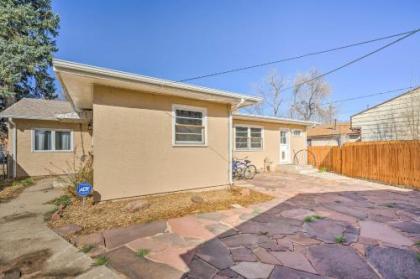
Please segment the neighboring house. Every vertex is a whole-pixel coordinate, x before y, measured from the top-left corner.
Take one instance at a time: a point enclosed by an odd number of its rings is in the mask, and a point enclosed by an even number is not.
[[[337,122],[332,124],[322,124],[318,125],[308,128],[307,132],[307,136],[308,146],[340,146],[347,142],[354,142],[360,140],[360,131],[357,129],[351,129],[349,122]]]
[[[10,173],[17,177],[69,173],[73,167],[82,164],[86,155],[93,153],[94,187],[102,200],[227,185],[232,183],[232,156],[247,156],[261,168],[264,166],[264,158],[269,157],[274,165],[292,162],[293,152],[306,146],[306,127],[310,122],[287,119],[240,115],[232,115],[238,108],[258,104],[259,98],[116,71],[54,59],[54,70],[62,86],[67,102],[23,99],[2,112],[0,116],[9,119],[9,151],[11,158]]]
[[[407,140],[420,139],[420,87],[417,88],[370,108],[351,116],[351,124],[352,128],[357,128],[361,129],[361,141],[368,141],[401,140]]]

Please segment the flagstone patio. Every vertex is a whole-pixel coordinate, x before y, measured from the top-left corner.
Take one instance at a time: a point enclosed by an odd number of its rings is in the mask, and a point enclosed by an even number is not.
[[[109,259],[109,266],[131,278],[211,278],[215,279],[232,278],[419,278],[420,270],[420,192],[397,188],[360,180],[331,175],[308,176],[295,174],[277,173],[257,176],[250,185],[242,185],[277,197],[273,201],[248,207],[194,215],[120,229],[107,231],[100,234],[103,238],[100,251]],[[98,234],[91,238],[98,244]],[[148,251],[140,255],[136,254],[139,250]]]

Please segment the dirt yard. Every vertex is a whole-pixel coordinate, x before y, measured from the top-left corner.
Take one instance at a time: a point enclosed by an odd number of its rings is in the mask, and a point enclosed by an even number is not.
[[[133,200],[111,201],[106,201],[93,205],[91,201],[87,201],[84,207],[79,199],[73,197],[71,203],[63,211],[60,219],[50,221],[51,227],[59,227],[68,224],[76,224],[84,229],[79,233],[90,233],[118,227],[125,227],[132,224],[146,223],[159,220],[181,217],[189,214],[210,212],[232,208],[234,205],[246,206],[271,200],[272,196],[248,189],[236,188],[209,191],[195,192],[185,192],[146,197]]]

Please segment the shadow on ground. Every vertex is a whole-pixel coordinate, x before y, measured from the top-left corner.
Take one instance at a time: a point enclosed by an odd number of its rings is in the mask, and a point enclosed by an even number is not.
[[[229,217],[222,212],[202,215],[197,217],[206,221],[207,228],[220,229],[222,233],[181,255],[189,270],[182,278],[313,278],[385,278],[419,278],[420,270],[420,191],[404,191],[377,190],[375,191],[348,191],[344,192],[299,194],[263,212],[244,213],[238,217],[244,222],[230,229],[223,228],[223,220]]]

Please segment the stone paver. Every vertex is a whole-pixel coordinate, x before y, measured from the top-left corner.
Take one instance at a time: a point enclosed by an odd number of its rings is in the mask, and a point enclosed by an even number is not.
[[[405,222],[390,223],[390,225],[404,232],[416,234],[420,234],[420,224],[419,222],[407,221],[403,221]]]
[[[317,273],[309,262],[304,255],[298,252],[271,252],[284,266],[289,267],[294,269],[312,273]]]
[[[236,265],[231,267],[231,269],[238,273],[246,278],[250,279],[267,278],[270,274],[273,269],[273,267],[275,266],[257,262],[241,262]]]
[[[346,244],[351,243],[357,240],[358,234],[358,229],[349,224],[337,221],[334,221],[326,219],[321,219],[323,220],[318,220],[304,224],[304,229],[307,234],[312,237],[320,240],[326,243],[335,243],[337,237],[343,236]]]
[[[378,277],[365,261],[354,250],[349,247],[333,244],[327,245],[320,245],[308,248],[308,256],[314,267],[320,274],[337,278],[362,278],[366,279],[373,278],[378,278]]]
[[[110,249],[120,246],[138,238],[155,235],[156,234],[165,232],[167,228],[166,222],[160,221],[150,223],[144,224],[134,225],[124,228],[112,229],[104,231],[103,234],[105,241],[105,246]]]
[[[208,279],[212,278],[218,273],[218,269],[217,269],[204,261],[201,260],[197,258],[194,258],[190,264],[190,271],[189,275],[193,278],[197,278]]]
[[[411,240],[387,225],[382,223],[371,221],[359,221],[361,229],[360,236],[366,238],[368,238],[388,243],[401,246],[409,246],[415,244]]]
[[[276,266],[273,271],[270,277],[268,278],[273,279],[317,279],[326,278],[314,274],[296,270],[283,266]]]
[[[267,264],[276,265],[281,265],[282,263],[272,254],[265,249],[260,247],[257,247],[253,252],[260,262]]]
[[[215,238],[201,245],[197,248],[196,255],[205,261],[213,266],[217,267],[219,269],[224,269],[229,267],[233,265],[234,263],[230,255],[229,249],[224,245],[222,241],[217,238]]]
[[[169,220],[168,223],[172,232],[184,237],[198,238],[207,240],[215,236],[209,231],[203,227],[196,217],[195,218],[191,216],[185,216],[187,217],[178,218]]]
[[[384,279],[412,278],[420,278],[420,261],[416,257],[416,253],[412,251],[405,250],[389,247],[384,248],[375,246],[377,247],[369,247],[367,250],[367,254],[368,260],[382,275]]]
[[[177,279],[182,276],[182,272],[179,271],[164,264],[156,263],[145,258],[138,257],[133,251],[126,247],[121,247],[105,254],[108,259],[109,265],[130,278],[138,278],[151,279],[160,278]]]
[[[236,262],[246,261],[249,262],[253,262],[257,261],[257,256],[250,249],[243,247],[239,247],[237,248],[232,248],[230,251],[232,255],[232,259]]]
[[[318,174],[311,176],[279,173],[257,176],[252,182],[254,190],[273,195],[274,199],[266,203],[234,208],[217,212],[195,214],[162,222],[136,226],[133,233],[123,229],[121,234],[104,233],[106,245],[104,255],[110,256],[110,266],[131,278],[235,279],[264,278],[397,278],[398,274],[410,279],[418,275],[415,241],[420,240],[419,226],[420,220],[420,193],[331,174]],[[304,222],[306,216],[319,215],[322,219]],[[140,249],[150,250],[144,258],[135,254]],[[340,235],[346,239],[343,244],[336,244],[336,239]]]

